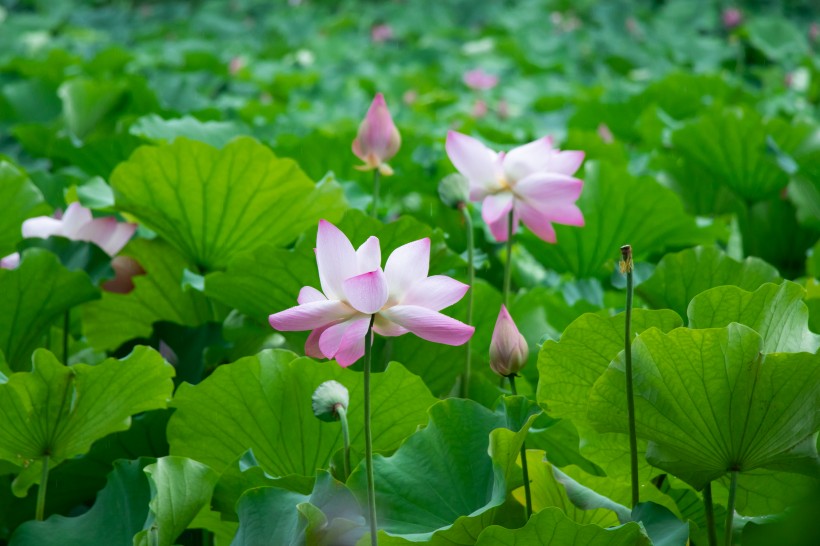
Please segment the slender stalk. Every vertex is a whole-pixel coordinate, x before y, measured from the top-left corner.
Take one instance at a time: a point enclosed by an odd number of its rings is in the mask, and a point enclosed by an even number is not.
[[[378,218],[378,210],[380,187],[381,174],[378,168],[373,170],[374,175],[373,180],[373,188],[372,205],[371,216],[374,218]]]
[[[513,210],[511,210],[508,215],[508,235],[506,243],[506,258],[504,275],[503,296],[503,303],[507,308],[509,305],[509,295],[511,283],[512,261],[513,231]]]
[[[530,483],[528,469],[528,464],[526,456],[526,447],[525,442],[522,442],[520,454],[522,462],[522,469],[525,492],[526,510],[526,516],[528,520],[532,514],[532,501]],[[515,385],[515,374],[513,374],[508,376],[512,393],[513,395],[517,395],[517,391]]]
[[[365,339],[364,382],[364,410],[365,452],[368,494],[369,516],[371,539],[371,546],[377,546],[378,542],[377,533],[376,508],[373,463],[371,417],[370,382],[372,355],[372,331],[375,315],[372,315]]]
[[[633,377],[631,342],[631,324],[633,301],[633,269],[632,250],[630,245],[623,245],[621,249],[622,255],[621,270],[626,276],[627,283],[626,290],[626,308],[624,345],[625,361],[626,387],[628,418],[630,453],[632,504],[633,509],[639,502],[639,488],[637,442],[635,416]]]
[[[724,546],[732,546],[732,529],[737,486],[738,474],[738,470],[731,470],[731,477],[727,507],[727,512],[726,517]]]
[[[703,498],[707,524],[709,546],[717,546],[717,536],[715,523],[713,501],[712,497],[711,482],[709,482],[705,487],[703,493]]]
[[[343,435],[344,449],[344,477],[346,481],[350,474],[350,449],[349,430],[348,421],[345,408],[341,404],[337,404],[336,411],[340,418]]]
[[[38,490],[36,505],[36,513],[35,517],[37,521],[44,521],[45,505],[47,486],[49,471],[49,455],[45,455],[42,461],[42,470],[41,479]]]
[[[467,236],[468,278],[469,290],[467,296],[467,314],[466,323],[472,326],[473,317],[474,295],[473,287],[475,279],[474,254],[474,238],[472,218],[469,209],[463,202],[459,207],[464,217],[466,226]],[[466,342],[466,357],[465,368],[463,373],[461,394],[463,398],[468,398],[469,394],[469,386],[471,374],[471,339]]]
[[[70,309],[65,311],[64,318],[63,345],[62,349],[63,351],[63,357],[64,365],[68,365],[68,360],[69,356],[68,352],[69,343],[70,315]]]

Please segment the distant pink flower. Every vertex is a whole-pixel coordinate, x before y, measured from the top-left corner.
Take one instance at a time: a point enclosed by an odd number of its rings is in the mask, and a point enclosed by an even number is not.
[[[508,102],[504,99],[500,99],[498,103],[497,110],[498,115],[500,119],[504,120],[510,117],[510,108]]]
[[[352,147],[354,154],[362,160],[365,164],[357,168],[361,170],[367,170],[378,169],[383,175],[391,175],[393,171],[387,163],[398,151],[401,143],[400,135],[393,121],[382,93],[378,93],[370,105],[365,118],[360,125],[357,136],[353,142]]]
[[[428,277],[430,240],[425,238],[400,246],[390,255],[382,271],[379,239],[371,237],[356,250],[345,235],[331,223],[323,220],[319,224],[316,251],[321,290],[307,286],[302,288],[297,299],[299,305],[269,316],[271,327],[281,331],[312,330],[305,345],[305,354],[317,358],[334,358],[343,367],[349,366],[363,356],[365,348],[364,340],[371,316],[375,314],[374,331],[382,336],[398,336],[410,332],[428,341],[450,345],[461,345],[472,337],[475,328],[438,312],[460,300],[470,287],[449,277],[440,275]]]
[[[235,75],[245,66],[245,62],[243,58],[239,56],[234,56],[236,57],[232,57],[229,63],[229,72],[231,75]]]
[[[495,373],[504,377],[517,374],[526,364],[529,354],[528,346],[525,339],[520,333],[506,307],[502,304],[492,335],[490,347],[490,366]]]
[[[499,78],[480,69],[475,69],[465,73],[463,76],[463,80],[466,85],[472,89],[477,90],[488,90],[493,88],[499,83]]]
[[[608,126],[604,123],[600,123],[597,129],[597,132],[602,141],[606,144],[610,144],[614,142],[614,136],[612,132]]]
[[[723,25],[726,29],[732,29],[738,26],[742,23],[743,19],[743,14],[738,8],[732,7],[724,10],[723,11],[721,16]]]
[[[815,22],[810,25],[808,35],[809,39],[812,43],[817,42],[820,37],[820,24]]]
[[[486,116],[488,112],[488,107],[486,101],[479,99],[474,103],[471,115],[477,119]]]
[[[375,43],[382,43],[387,41],[393,38],[394,34],[392,27],[390,25],[382,23],[375,25],[371,28],[371,40]]]
[[[482,202],[482,216],[498,242],[506,241],[508,237],[508,214],[513,211],[513,233],[517,232],[519,219],[538,237],[548,242],[556,242],[556,237],[551,222],[576,226],[584,226],[584,216],[575,204],[582,190],[583,182],[572,176],[578,169],[584,158],[584,151],[560,151],[552,147],[552,138],[546,137],[513,149],[507,153],[492,151],[476,139],[450,130],[447,139],[446,148],[449,158],[461,174],[470,181],[470,200]]]
[[[113,217],[93,218],[90,210],[76,202],[70,204],[60,219],[48,216],[30,218],[22,223],[22,235],[26,238],[47,238],[51,236],[61,236],[72,240],[92,242],[101,248],[110,256],[116,255],[130,239],[136,230],[136,224],[119,222]],[[14,254],[3,259],[4,262],[14,262]],[[15,259],[19,264],[19,256]]]

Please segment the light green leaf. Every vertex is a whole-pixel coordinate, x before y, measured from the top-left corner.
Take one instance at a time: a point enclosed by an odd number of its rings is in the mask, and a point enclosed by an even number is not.
[[[134,546],[172,546],[177,538],[188,526],[203,507],[207,506],[219,475],[207,466],[189,459],[169,456],[161,458],[144,468],[151,487],[150,513],[145,524],[146,529],[137,534],[133,539]]]
[[[319,362],[283,350],[266,351],[219,368],[198,386],[181,385],[172,404],[176,410],[169,423],[168,434],[172,454],[193,458],[221,472],[251,447],[261,467],[272,476],[313,476],[318,468],[326,468],[333,453],[342,447],[342,432],[339,424],[320,421],[312,413],[311,396],[321,382],[333,379],[347,386],[350,396],[349,418],[351,446],[358,450],[363,444],[363,374],[339,367],[335,362]],[[435,401],[421,380],[406,371],[400,364],[391,363],[384,373],[374,374],[371,385],[374,450],[383,451],[394,449],[426,419],[426,410]]]
[[[14,251],[16,243],[22,239],[21,227],[24,220],[34,216],[48,214],[49,210],[48,206],[44,204],[43,196],[39,190],[28,178],[24,172],[8,161],[0,160],[0,201],[4,206],[4,212],[0,217],[0,257],[6,256]]]
[[[646,330],[633,344],[637,435],[650,441],[646,457],[650,463],[679,477],[697,489],[733,470],[744,472],[763,467],[816,474],[819,466],[815,434],[820,423],[816,409],[820,400],[820,357],[806,353],[787,353],[763,354],[763,339],[747,326],[732,323],[727,328],[698,330],[680,328],[666,334],[657,329]],[[596,384],[591,395],[589,417],[603,431],[626,431],[626,417],[624,365],[620,355]]]
[[[373,462],[380,534],[388,545],[394,543],[389,537],[395,537],[413,542],[433,541],[430,544],[473,544],[481,530],[491,523],[495,509],[504,502],[512,477],[520,476],[515,462],[528,429],[535,417],[522,397],[513,397],[494,412],[470,400],[450,398],[430,407],[428,425],[409,437],[391,457],[375,456]],[[367,494],[364,464],[359,464],[347,482],[364,506]],[[512,423],[514,430],[506,428]]]
[[[579,525],[570,519],[558,508],[548,508],[532,516],[523,528],[513,530],[498,526],[488,527],[480,536],[474,546],[564,546],[568,545],[601,546],[650,546],[651,542],[637,523],[628,523],[619,527],[608,529],[592,524],[588,525]]]
[[[242,124],[231,121],[202,121],[190,116],[185,116],[175,119],[164,119],[155,113],[139,118],[129,129],[129,133],[157,144],[173,142],[178,136],[206,143],[217,148],[221,148],[234,138],[248,133],[248,128]]]
[[[651,502],[644,501],[634,507],[631,514],[632,520],[641,523],[652,541],[652,546],[689,546],[690,524],[680,520],[677,516],[664,506]]]
[[[820,336],[809,331],[808,326],[809,310],[803,300],[807,292],[799,285],[788,280],[779,285],[768,283],[751,293],[736,286],[722,286],[705,291],[694,298],[689,305],[689,327],[694,328],[720,328],[735,322],[749,326],[762,336],[766,353],[785,352],[815,352],[820,346]]]
[[[34,353],[32,371],[13,374],[5,384],[0,385],[0,411],[7,417],[0,422],[0,458],[28,468],[48,455],[51,465],[56,465],[69,458],[86,453],[95,441],[111,433],[128,429],[132,415],[144,411],[166,407],[172,393],[174,369],[154,350],[146,347],[138,347],[124,360],[109,359],[96,366],[81,364],[68,367],[63,365],[48,351],[41,349]]]
[[[788,19],[767,14],[769,15],[753,18],[746,26],[750,43],[770,59],[775,62],[781,62],[788,61],[792,63],[799,62],[803,56],[809,53],[809,46],[803,33]]]
[[[303,231],[323,218],[335,221],[346,207],[339,187],[334,184],[315,185],[292,160],[279,158],[269,149],[251,138],[240,137],[232,141],[221,150],[204,143],[178,138],[172,144],[155,147],[141,147],[112,173],[111,180],[118,209],[135,217],[179,249],[200,268],[211,270],[224,268],[234,256],[253,250],[266,243],[280,246],[290,243]]]
[[[147,274],[133,276],[134,290],[126,294],[103,292],[101,300],[84,306],[82,310],[84,333],[93,347],[103,350],[114,350],[130,339],[150,337],[155,322],[166,321],[186,326],[198,326],[213,318],[207,298],[197,291],[183,291],[181,284],[184,270],[192,265],[172,247],[163,241],[137,238],[131,241],[120,254],[134,258]]]
[[[52,323],[74,306],[99,297],[99,292],[84,272],[70,272],[60,264],[57,257],[48,251],[37,249],[30,249],[25,253],[19,267],[14,270],[0,269],[0,349],[5,355],[11,369],[17,371],[29,369],[31,353],[38,345],[44,344],[42,338]]]
[[[779,282],[779,276],[776,269],[760,259],[751,257],[739,262],[727,256],[724,252],[713,246],[695,248],[664,256],[649,279],[636,288],[639,295],[653,308],[670,308],[684,318],[690,301],[697,295],[710,288],[725,285],[735,285],[744,290],[755,290],[767,282]]]
[[[64,119],[69,132],[75,137],[82,140],[111,112],[116,108],[123,97],[126,88],[120,83],[101,80],[94,80],[82,78],[76,78],[67,81],[60,86],[57,93],[62,102]]]
[[[687,215],[677,195],[650,178],[631,176],[624,166],[617,166],[606,163],[587,162],[583,176],[585,188],[577,204],[584,214],[585,227],[555,226],[558,244],[550,245],[526,232],[519,238],[543,265],[558,272],[569,272],[579,278],[608,276],[612,270],[621,246],[628,243],[632,245],[636,260],[667,250],[702,243],[714,239],[708,230],[696,227],[694,218]]]

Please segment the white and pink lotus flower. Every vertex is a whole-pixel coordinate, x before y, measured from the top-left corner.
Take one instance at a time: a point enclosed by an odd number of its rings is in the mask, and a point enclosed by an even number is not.
[[[482,216],[496,240],[502,243],[508,239],[508,215],[512,212],[512,230],[515,234],[520,220],[541,240],[556,243],[556,235],[552,223],[579,226],[584,226],[583,214],[575,204],[582,191],[583,183],[580,179],[573,177],[583,161],[585,152],[572,150],[562,151],[554,148],[551,137],[544,137],[506,152],[495,152],[476,139],[451,130],[447,135],[446,149],[449,157],[458,171],[468,179],[470,186],[470,200],[482,202]]]
[[[301,289],[297,300],[299,305],[271,315],[269,321],[272,327],[281,331],[312,330],[305,345],[306,355],[318,358],[334,358],[343,368],[351,365],[364,355],[366,334],[374,314],[373,331],[384,336],[398,336],[410,332],[425,340],[455,346],[465,344],[474,333],[475,328],[438,312],[460,300],[470,287],[465,284],[443,275],[428,276],[430,251],[430,239],[426,238],[408,243],[394,250],[382,270],[379,239],[371,236],[356,250],[345,235],[331,223],[322,220],[318,228],[316,252],[321,290],[307,286]]]

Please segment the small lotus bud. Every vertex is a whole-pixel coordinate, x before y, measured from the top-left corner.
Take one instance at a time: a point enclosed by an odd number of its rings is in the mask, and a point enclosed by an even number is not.
[[[528,346],[525,339],[520,333],[512,318],[504,305],[502,305],[492,336],[490,348],[490,365],[493,371],[503,377],[515,375],[523,368],[527,361],[529,354]]]
[[[729,30],[734,28],[740,25],[743,21],[743,14],[739,9],[734,7],[726,8],[722,13],[722,21],[724,28]]]
[[[488,90],[494,88],[498,83],[500,79],[496,76],[485,72],[481,69],[477,69],[466,72],[463,76],[463,82],[470,88],[474,90]]]
[[[326,421],[333,421],[339,419],[339,409],[347,410],[349,403],[349,395],[348,391],[343,385],[336,381],[332,380],[323,383],[316,389],[312,397],[312,404],[314,415],[321,420]]]
[[[440,181],[438,188],[438,192],[441,200],[449,207],[456,208],[469,200],[469,183],[466,177],[458,173],[452,173]]]
[[[391,175],[393,171],[387,163],[399,150],[401,143],[400,135],[393,121],[382,94],[378,93],[372,102],[364,119],[360,125],[357,135],[352,145],[352,149],[355,155],[361,159],[365,164],[356,168],[360,170],[367,170],[378,169],[384,176]]]

